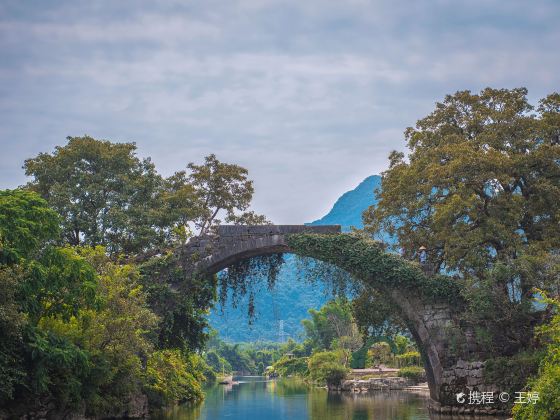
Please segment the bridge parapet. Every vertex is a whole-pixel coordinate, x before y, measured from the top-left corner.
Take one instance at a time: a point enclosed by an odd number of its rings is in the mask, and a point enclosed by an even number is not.
[[[315,226],[307,225],[235,225],[220,225],[217,229],[217,233],[219,237],[259,236],[264,235],[280,235],[300,233],[334,234],[341,232],[341,225],[319,225]]]
[[[332,234],[339,234],[341,230],[341,225],[322,225],[318,226],[300,225],[222,225],[217,227],[216,234],[191,239],[186,245],[184,255],[189,260],[196,255],[192,270],[203,271],[210,273],[215,273],[238,261],[259,255],[291,252],[286,242],[286,235],[301,233]]]

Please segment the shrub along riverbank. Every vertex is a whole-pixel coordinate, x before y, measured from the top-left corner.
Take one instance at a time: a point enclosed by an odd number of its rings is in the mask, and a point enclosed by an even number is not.
[[[236,165],[222,163],[212,154],[201,165],[191,164],[168,178],[159,175],[150,159],[138,159],[134,143],[114,143],[85,136],[68,138],[68,144],[25,161],[25,171],[32,181],[21,189],[0,191],[0,417],[18,417],[31,413],[35,417],[63,417],[71,414],[93,417],[145,416],[147,408],[187,401],[200,401],[203,397],[202,382],[216,376],[201,355],[207,338],[207,313],[216,298],[216,282],[203,279],[185,277],[174,250],[191,236],[203,234],[214,228],[219,221],[215,216],[224,214],[228,222],[259,224],[267,220],[247,210],[253,194],[252,182],[247,178],[247,170]]]
[[[301,343],[291,342],[281,350],[285,352],[267,371],[268,375],[285,377],[298,376],[318,385],[338,389],[351,372],[351,367],[374,368],[393,367],[396,374],[417,382],[425,377],[424,370],[421,366],[420,355],[410,338],[399,334],[388,337],[371,337],[364,341],[357,327],[352,308],[352,303],[344,299],[334,299],[318,310],[309,310],[310,318],[302,321],[305,331],[305,340]],[[369,376],[382,376],[385,374],[372,369]]]
[[[205,362],[196,353],[185,348],[167,349],[160,347],[157,339],[161,320],[148,305],[148,296],[141,284],[141,275],[138,268],[129,264],[118,264],[109,259],[103,247],[74,247],[56,245],[59,218],[35,193],[22,191],[5,191],[0,193],[1,239],[0,290],[2,294],[0,326],[0,402],[7,416],[16,416],[30,410],[51,415],[73,412],[91,416],[121,416],[131,410],[141,413],[145,411],[146,399],[154,405],[187,400],[197,400],[203,397],[200,382],[204,380]]]

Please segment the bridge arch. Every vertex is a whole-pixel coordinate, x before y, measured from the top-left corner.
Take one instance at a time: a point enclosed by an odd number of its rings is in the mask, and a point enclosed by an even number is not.
[[[219,226],[216,235],[191,240],[182,253],[193,261],[192,270],[199,273],[214,274],[234,263],[252,257],[277,253],[292,253],[330,263],[345,270],[367,286],[379,290],[398,308],[412,335],[421,350],[429,384],[432,410],[443,413],[469,412],[472,407],[459,406],[455,397],[457,393],[475,390],[480,392],[497,391],[493,385],[484,382],[483,367],[483,351],[468,332],[462,330],[457,315],[461,308],[459,286],[450,277],[427,275],[420,265],[386,252],[372,240],[358,235],[342,234],[339,226],[268,225],[264,226]],[[459,348],[454,348],[457,335],[461,335],[462,340]],[[501,407],[493,406],[494,413]],[[508,408],[502,407],[504,413]]]
[[[292,234],[313,233],[313,234],[330,235],[340,233],[341,229],[339,225],[319,226],[291,225],[266,225],[258,226],[226,225],[217,227],[217,236],[209,241],[203,238],[199,247],[208,247],[212,250],[209,254],[203,251],[204,257],[196,267],[211,274],[216,273],[238,261],[257,256],[281,253],[298,253],[287,244],[287,237]]]

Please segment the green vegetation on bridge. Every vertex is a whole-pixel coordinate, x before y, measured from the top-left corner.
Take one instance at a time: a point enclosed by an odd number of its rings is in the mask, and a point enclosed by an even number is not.
[[[307,234],[289,234],[287,240],[288,244],[297,254],[327,262],[348,272],[352,275],[376,288],[387,290],[412,290],[416,293],[420,293],[427,299],[449,303],[457,303],[462,301],[461,290],[461,284],[449,276],[439,275],[427,275],[423,270],[421,265],[385,251],[380,243],[373,240],[366,235],[358,233],[354,234],[325,235]]]

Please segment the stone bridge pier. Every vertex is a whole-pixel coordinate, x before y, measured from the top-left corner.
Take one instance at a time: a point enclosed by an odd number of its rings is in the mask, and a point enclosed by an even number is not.
[[[498,400],[498,396],[502,390],[497,385],[487,381],[484,375],[484,368],[488,350],[478,343],[473,330],[461,325],[458,308],[452,307],[446,303],[438,302],[429,303],[414,295],[400,290],[394,290],[388,293],[395,304],[400,308],[402,315],[421,352],[430,390],[430,399],[429,407],[432,412],[443,414],[474,415],[496,415],[509,413],[509,407]],[[468,404],[468,396],[470,391],[481,392],[492,392],[494,396],[494,403],[485,405],[480,404]],[[456,397],[462,393],[466,394],[465,402],[461,403]]]
[[[457,394],[471,391],[494,392],[496,400],[500,390],[494,384],[486,382],[484,376],[485,351],[476,340],[472,330],[462,325],[459,317],[461,308],[437,299],[427,299],[421,290],[414,287],[402,287],[397,280],[401,274],[405,277],[417,269],[421,276],[430,277],[420,267],[397,256],[384,252],[370,240],[353,239],[351,235],[340,233],[340,226],[270,225],[257,226],[219,226],[215,235],[192,239],[181,251],[186,268],[192,273],[214,274],[238,261],[257,256],[278,253],[293,253],[332,263],[349,272],[358,280],[379,291],[396,306],[421,351],[430,390],[430,407],[432,411],[444,414],[501,414],[509,412],[509,408],[498,401],[490,406],[470,405],[457,401]],[[371,260],[373,268],[365,270],[350,252],[360,246]],[[311,238],[305,247],[295,246],[291,238],[297,238],[299,234]],[[325,243],[329,248],[329,253],[324,253]],[[337,237],[344,240],[332,241]]]

